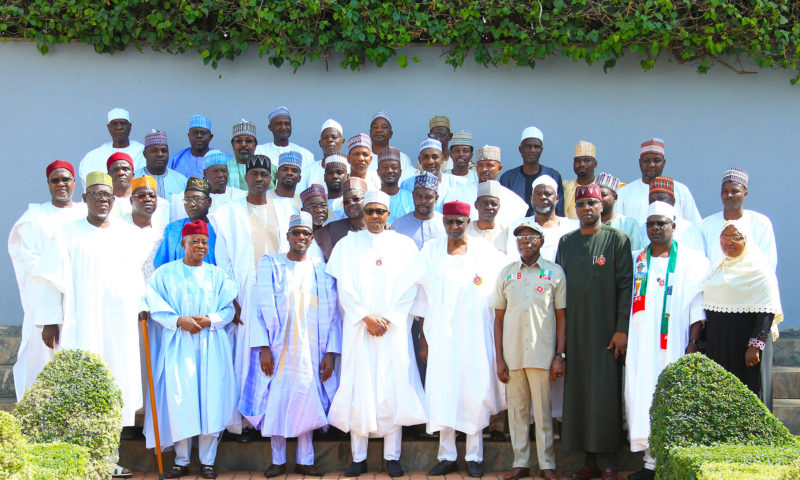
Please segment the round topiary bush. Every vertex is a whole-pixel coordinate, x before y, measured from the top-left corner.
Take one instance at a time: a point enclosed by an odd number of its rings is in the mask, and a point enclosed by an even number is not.
[[[15,408],[14,414],[20,421],[23,432],[31,443],[66,443],[86,447],[91,454],[88,479],[107,479],[113,471],[121,428],[121,412],[122,402],[121,393],[106,365],[98,355],[80,350],[66,350],[57,353],[52,361],[47,364]]]
[[[727,444],[775,446],[798,446],[797,440],[751,391],[734,376],[712,360],[701,354],[694,354],[685,356],[666,367],[660,375],[650,411],[651,424],[650,447],[658,465],[667,462],[670,450],[678,446]]]
[[[8,478],[20,471],[25,467],[25,455],[27,451],[27,442],[20,430],[20,425],[17,419],[7,412],[0,410],[0,478]]]

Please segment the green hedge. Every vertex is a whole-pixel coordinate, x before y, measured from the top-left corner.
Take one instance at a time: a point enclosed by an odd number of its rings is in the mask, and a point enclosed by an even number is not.
[[[776,480],[789,471],[789,465],[800,458],[800,451],[797,446],[781,447],[734,445],[717,445],[713,446],[687,446],[674,448],[666,459],[656,464],[658,478],[664,480],[732,480],[736,478],[755,480],[763,478],[765,480]]]
[[[80,350],[65,350],[57,353],[40,373],[32,386],[28,388],[13,413],[20,420],[22,431],[31,443],[66,443],[86,447],[91,454],[89,469],[92,474],[82,477],[86,479],[107,479],[114,467],[121,428],[121,412],[122,404],[121,393],[106,365],[98,355]]]
[[[398,49],[412,45],[441,46],[447,63],[457,68],[469,56],[484,66],[506,64],[533,68],[538,60],[554,55],[611,68],[626,53],[636,53],[644,70],[650,69],[659,57],[680,62],[698,61],[698,71],[704,73],[716,62],[743,73],[742,66],[730,58],[749,57],[760,67],[779,67],[794,71],[793,84],[800,78],[800,3],[795,0],[756,1],[724,0],[539,0],[529,1],[443,0],[430,2],[359,0],[343,2],[315,0],[203,0],[185,1],[125,0],[5,0],[0,8],[0,37],[34,40],[43,54],[50,45],[79,41],[93,46],[98,53],[114,53],[130,46],[174,53],[196,50],[204,61],[216,67],[221,59],[233,59],[253,47],[273,65],[291,64],[295,69],[308,61],[336,59],[341,67],[354,69],[368,62],[380,66],[396,55]],[[398,55],[396,61],[403,67],[419,59]]]

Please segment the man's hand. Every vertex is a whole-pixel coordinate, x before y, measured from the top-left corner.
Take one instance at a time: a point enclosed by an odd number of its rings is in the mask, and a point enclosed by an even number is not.
[[[193,316],[189,316],[185,317],[179,317],[177,321],[177,326],[187,332],[191,334],[196,334],[202,330],[202,326],[197,323],[197,317]]]
[[[272,376],[274,371],[274,359],[270,348],[266,346],[262,346],[260,353],[260,362],[262,370],[266,376]]]
[[[334,366],[334,354],[329,352],[324,355],[320,363],[320,377],[322,382],[327,381],[331,376],[333,372]]]
[[[428,360],[428,353],[429,351],[427,341],[424,336],[419,336],[419,355],[421,360],[426,364]]]
[[[207,316],[194,316],[195,320],[202,328],[206,328],[211,326],[211,319]]]
[[[385,334],[387,330],[389,322],[383,318],[377,317],[370,315],[368,315],[363,318],[363,320],[366,325],[367,331],[370,335],[375,336],[381,336]]]
[[[237,301],[235,300],[234,299],[233,304],[235,310],[234,315],[232,321],[232,323],[240,325],[243,325],[243,321],[241,319],[241,308]]]
[[[689,354],[696,353],[699,351],[699,347],[694,343],[689,343],[685,350],[685,354]]]
[[[751,367],[758,365],[760,362],[760,355],[761,351],[757,347],[749,346],[746,352],[745,358],[746,366]]]
[[[550,380],[553,381],[560,377],[564,377],[565,367],[565,363],[564,359],[560,355],[556,355],[551,363],[550,374]]]
[[[606,350],[613,350],[615,359],[620,359],[624,362],[624,358],[626,353],[627,343],[627,334],[623,332],[615,332]]]
[[[59,342],[60,338],[60,330],[59,325],[44,325],[42,332],[42,339],[46,346],[51,349],[54,349]]]
[[[510,376],[508,368],[506,363],[503,358],[497,357],[496,361],[497,365],[497,376],[499,380],[503,383],[508,383]]]

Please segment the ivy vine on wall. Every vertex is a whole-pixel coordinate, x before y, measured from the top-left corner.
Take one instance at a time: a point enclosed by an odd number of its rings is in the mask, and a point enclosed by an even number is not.
[[[295,70],[303,64],[336,56],[342,68],[356,69],[367,62],[380,66],[394,58],[402,68],[417,59],[398,54],[398,49],[413,45],[441,46],[445,62],[458,68],[470,56],[481,65],[511,65],[533,68],[538,60],[555,54],[611,69],[624,54],[637,54],[643,69],[650,70],[657,60],[673,58],[680,62],[696,62],[699,74],[719,63],[739,73],[751,73],[744,66],[748,57],[760,68],[779,67],[793,72],[792,84],[800,80],[800,0],[722,0],[539,0],[527,1],[503,0],[431,1],[427,2],[360,0],[341,1],[299,0],[5,0],[0,8],[0,38],[33,40],[44,55],[52,45],[76,41],[91,44],[98,53],[112,53],[130,47],[177,53],[195,50],[204,61],[216,68],[221,59],[233,59],[254,47],[273,66],[291,65]]]

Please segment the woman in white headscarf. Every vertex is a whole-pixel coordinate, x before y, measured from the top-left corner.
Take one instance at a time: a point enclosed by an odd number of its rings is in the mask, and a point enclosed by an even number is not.
[[[777,279],[766,257],[750,243],[749,233],[741,222],[734,220],[724,223],[720,237],[720,244],[724,255],[719,263],[713,268],[703,291],[703,306],[706,312],[706,354],[736,376],[756,394],[762,397],[760,359],[773,323],[779,323],[783,318],[780,302]]]

